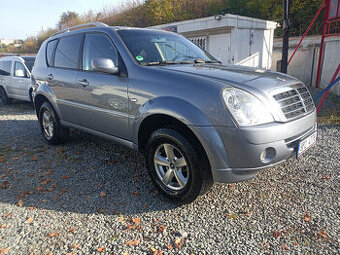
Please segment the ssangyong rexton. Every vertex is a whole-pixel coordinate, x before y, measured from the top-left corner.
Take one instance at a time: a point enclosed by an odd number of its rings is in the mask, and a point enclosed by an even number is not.
[[[316,113],[314,103],[306,86],[293,77],[275,72],[236,66],[224,66],[209,54],[182,36],[174,33],[147,29],[118,27],[111,27],[96,23],[60,31],[45,41],[40,48],[32,73],[32,80],[34,91],[34,104],[44,137],[50,145],[66,142],[71,127],[115,141],[144,153],[148,170],[155,183],[165,195],[188,203],[208,191],[214,182],[237,182],[247,180],[254,177],[258,171],[282,162],[293,156],[299,156],[316,141]]]

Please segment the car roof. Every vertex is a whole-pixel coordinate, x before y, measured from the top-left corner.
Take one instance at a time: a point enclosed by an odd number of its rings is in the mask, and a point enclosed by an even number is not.
[[[138,30],[153,31],[157,31],[167,33],[173,33],[168,31],[150,28],[131,27],[119,26],[105,26],[103,27],[90,27],[82,28],[74,30],[66,31],[64,32],[60,31],[52,35],[53,36],[49,37],[48,41],[64,37],[75,34],[94,31],[110,31],[115,30],[113,31],[124,30]],[[59,32],[61,32],[63,33],[59,33]]]
[[[10,55],[8,56],[4,56],[0,58],[0,61],[9,61],[9,60],[22,62],[29,61],[34,61],[36,57],[34,56],[22,56],[14,55]]]

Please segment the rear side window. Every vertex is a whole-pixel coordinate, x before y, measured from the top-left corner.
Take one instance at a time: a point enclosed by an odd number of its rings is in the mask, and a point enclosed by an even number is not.
[[[23,64],[19,62],[15,62],[14,71],[14,76],[17,77],[27,77],[27,73],[25,68]]]
[[[53,54],[55,47],[57,43],[57,40],[53,40],[53,41],[48,42],[46,52],[46,58],[48,66],[53,66],[52,59],[53,61]]]
[[[60,39],[56,49],[54,61],[54,66],[57,67],[69,68],[73,69],[77,69],[78,67],[79,58],[82,35],[75,35],[73,36],[66,37]]]
[[[0,75],[10,76],[11,75],[11,71],[12,61],[0,61]]]

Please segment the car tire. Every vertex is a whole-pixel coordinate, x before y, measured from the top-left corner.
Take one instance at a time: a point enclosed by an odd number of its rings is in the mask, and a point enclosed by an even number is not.
[[[11,99],[8,97],[6,92],[4,88],[2,87],[0,87],[0,101],[3,105],[7,105],[11,103]]]
[[[52,106],[49,102],[44,102],[40,108],[39,115],[39,120],[42,132],[45,139],[49,144],[55,144],[53,145],[65,143],[68,139],[69,133],[69,129],[62,126],[58,117],[55,111]]]
[[[206,163],[203,159],[204,159],[196,149],[196,146],[180,133],[171,128],[162,128],[153,132],[147,144],[145,152],[146,166],[153,181],[165,196],[177,200],[183,203],[191,203],[199,196],[204,194],[211,189],[213,182],[211,172]]]

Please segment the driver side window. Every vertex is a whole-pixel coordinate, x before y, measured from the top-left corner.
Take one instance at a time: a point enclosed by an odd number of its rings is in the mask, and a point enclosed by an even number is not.
[[[93,70],[91,66],[91,60],[95,58],[108,58],[112,60],[114,62],[115,66],[118,66],[118,55],[117,51],[115,47],[111,41],[106,35],[99,33],[95,34],[86,34],[85,41],[84,40],[83,58],[82,69],[85,70]]]
[[[19,62],[15,62],[14,73],[14,75],[15,77],[19,77],[23,78],[27,77],[27,73],[25,68],[23,64]]]

